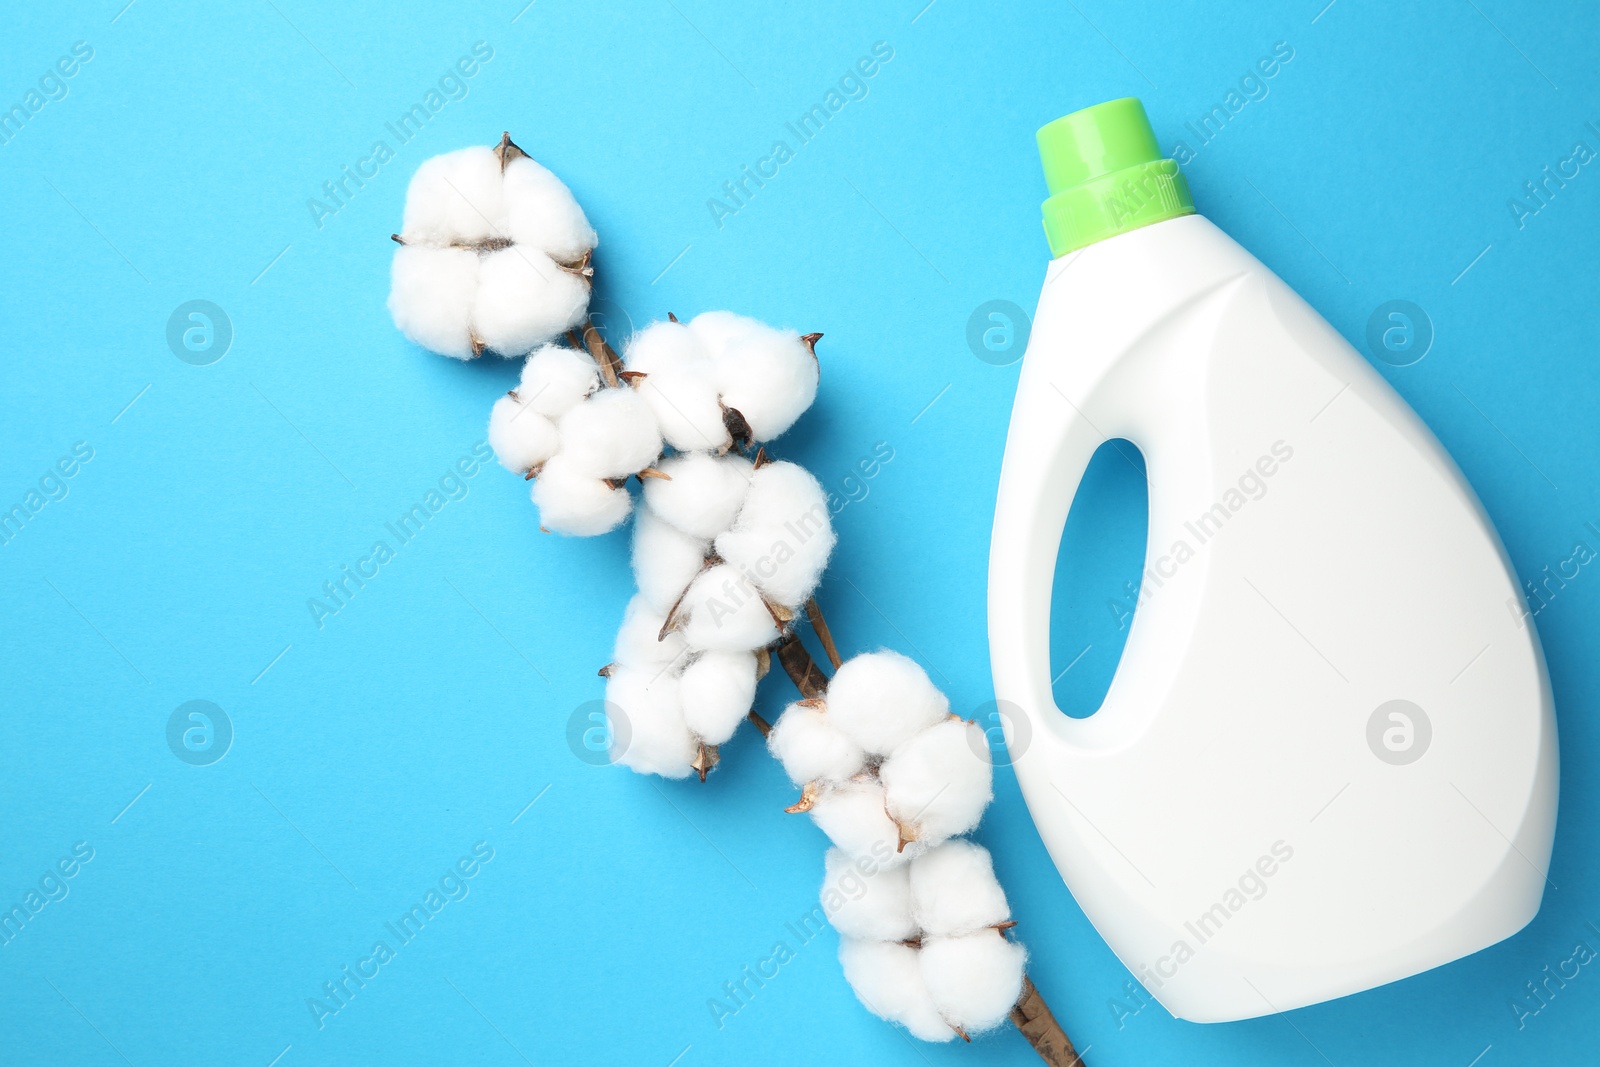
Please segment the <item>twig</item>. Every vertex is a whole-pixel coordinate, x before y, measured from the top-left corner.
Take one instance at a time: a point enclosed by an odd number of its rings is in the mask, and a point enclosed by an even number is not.
[[[1085,1067],[1066,1032],[1056,1019],[1032,980],[1024,974],[1021,998],[1009,1017],[1043,1061],[1051,1067]],[[823,695],[827,679],[795,632],[790,632],[776,648],[777,657],[803,698],[809,700]],[[806,604],[806,613],[834,668],[838,668],[841,662],[831,634],[817,601],[812,597]],[[807,797],[803,796],[801,802],[787,810],[803,811],[808,809]],[[752,711],[751,717],[760,728],[765,723]]]
[[[828,677],[815,662],[796,634],[791,631],[782,640],[775,649],[779,661],[802,696],[808,699],[822,696]]]
[[[1008,1016],[1048,1067],[1087,1067],[1030,978],[1024,974],[1021,997]],[[791,629],[772,650],[804,700],[822,698],[829,678],[803,644],[798,634]],[[582,345],[594,358],[608,386],[616,387],[621,383],[622,363],[591,318],[583,324]],[[805,604],[805,612],[834,671],[843,663],[818,601],[812,596]],[[718,760],[717,748],[701,745],[693,766],[702,781]],[[773,727],[754,709],[746,715],[765,739]],[[663,628],[663,637],[672,624],[673,607]],[[576,331],[568,331],[569,340],[578,348]],[[789,810],[805,810],[805,795],[800,804]],[[817,335],[803,339],[812,347]],[[764,454],[758,453],[756,465],[760,467]]]
[[[805,611],[832,666],[836,671],[842,664],[841,658],[817,600],[814,596],[806,600]]]
[[[1043,1061],[1051,1067],[1085,1067],[1084,1062],[1078,1054],[1068,1036],[1056,1019],[1031,979],[1024,975],[1021,999],[1010,1013],[1010,1018]]]
[[[592,318],[586,318],[582,331],[583,344],[599,366],[608,387],[616,387],[621,383],[620,373],[622,366],[621,359],[606,341]]]

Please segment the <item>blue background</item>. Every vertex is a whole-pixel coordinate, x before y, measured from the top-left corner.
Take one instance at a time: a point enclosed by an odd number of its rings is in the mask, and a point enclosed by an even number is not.
[[[95,454],[0,552],[7,616],[0,684],[0,902],[9,908],[81,840],[95,855],[0,953],[0,1061],[89,1064],[616,1063],[1030,1063],[1033,1054],[1010,1028],[969,1047],[916,1045],[860,1009],[838,971],[831,930],[802,945],[785,926],[813,908],[824,846],[751,729],[740,732],[710,784],[666,783],[583,763],[568,745],[568,721],[592,700],[629,587],[625,533],[583,542],[540,535],[520,481],[488,467],[320,630],[305,605],[472,449],[513,364],[460,365],[416,351],[394,331],[383,303],[407,177],[430,154],[511,135],[571,184],[600,232],[599,305],[614,328],[721,306],[825,335],[819,402],[780,446],[843,497],[839,548],[820,596],[847,652],[888,645],[918,657],[963,712],[989,700],[983,609],[988,525],[1017,364],[967,345],[968,317],[991,299],[1033,308],[1045,263],[1033,129],[1078,106],[1136,93],[1169,146],[1282,40],[1295,55],[1185,168],[1201,209],[1284,277],[1364,352],[1368,316],[1392,298],[1425,308],[1437,336],[1420,363],[1378,367],[1438,433],[1480,493],[1524,579],[1600,542],[1595,383],[1600,165],[1588,165],[1520,228],[1506,202],[1583,140],[1600,150],[1599,18],[1592,7],[1492,0],[1183,5],[904,3],[474,2],[438,6],[114,1],[9,11],[0,51],[0,106],[10,106],[80,39],[94,55],[0,151],[4,346],[0,506],[16,504],[80,440]],[[1597,579],[1585,568],[1538,614],[1561,722],[1563,785],[1551,890],[1537,919],[1516,938],[1422,977],[1288,1015],[1212,1027],[1177,1022],[1129,997],[1127,973],[1089,927],[1042,851],[1008,770],[984,826],[1041,988],[1092,1064],[1557,1063],[1592,1049],[1600,981],[1587,967],[1520,1027],[1509,1002],[1583,940],[1600,949],[1595,816]],[[1122,632],[1106,605],[1139,570],[1142,481],[1133,464],[1098,460],[1067,534],[1056,642],[1064,704],[1089,709],[1113,670]],[[320,1029],[307,1005],[481,840],[494,852],[454,901]],[[758,159],[879,40],[895,50],[868,88],[719,228],[706,201]],[[232,751],[209,767],[182,763],[166,743],[172,710],[194,698],[216,702],[233,723]],[[175,307],[213,300],[232,321],[232,347],[209,367],[180,361],[165,340]],[[479,40],[494,55],[407,145],[385,130]],[[706,1003],[782,939],[796,955],[719,1029]],[[307,203],[381,138],[396,155],[317,224]],[[874,478],[847,483],[879,441],[895,452]],[[777,677],[762,688],[769,714],[789,695]]]

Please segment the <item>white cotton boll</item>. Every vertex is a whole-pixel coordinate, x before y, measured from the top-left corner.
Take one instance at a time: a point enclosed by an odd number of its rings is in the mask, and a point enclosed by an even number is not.
[[[732,345],[751,335],[770,328],[757,320],[728,311],[709,311],[696,316],[686,325],[697,341],[706,358],[713,361],[727,352]]]
[[[883,786],[876,782],[852,782],[827,786],[821,791],[810,810],[812,818],[834,844],[852,858],[873,860],[885,868],[898,866],[912,859],[922,849],[913,843],[901,850],[899,828],[885,810]]]
[[[1011,919],[1009,905],[993,870],[992,858],[986,849],[969,841],[950,840],[916,857],[909,866],[909,884],[913,909],[918,926],[930,936],[953,936],[979,931]]]
[[[670,321],[654,323],[633,336],[623,356],[628,369],[646,375],[634,384],[655,412],[665,440],[679,451],[718,451],[731,444],[710,363],[699,341],[685,324]]]
[[[940,1014],[952,1024],[974,1036],[1002,1023],[1020,998],[1027,954],[1025,948],[990,929],[958,937],[924,937],[919,957],[922,978]]]
[[[681,611],[687,618],[683,633],[690,649],[714,651],[752,651],[776,641],[779,635],[776,624],[759,594],[733,567],[722,564],[707,569],[690,585],[682,601]]]
[[[976,724],[954,718],[927,728],[895,749],[880,767],[879,774],[885,790],[889,814],[919,840],[931,845],[975,828],[992,797],[992,770],[989,751],[982,733]]]
[[[642,595],[636,595],[629,601],[613,650],[613,663],[647,670],[652,676],[663,668],[679,664],[686,659],[686,647],[681,635],[674,632],[661,637],[665,616],[648,605]]]
[[[767,738],[769,750],[780,762],[791,781],[801,788],[814,781],[843,781],[861,772],[865,765],[865,755],[860,747],[832,724],[825,709],[794,704],[790,705],[778,718]]]
[[[388,307],[396,327],[411,341],[436,353],[463,360],[475,358],[471,337],[472,314],[478,285],[479,259],[476,253],[465,250],[414,245],[398,248],[393,259]]]
[[[690,730],[707,745],[719,745],[729,740],[752,708],[757,684],[757,661],[753,652],[706,652],[693,661],[680,676],[680,691],[685,720]]]
[[[757,330],[735,337],[713,362],[713,371],[724,405],[742,413],[755,441],[769,441],[783,434],[814,402],[819,380],[818,363],[811,349],[794,331],[781,331],[762,326]]]
[[[745,499],[732,528],[716,538],[717,554],[752,577],[771,600],[797,609],[814,591],[837,539],[832,527],[826,494],[813,476],[799,465],[779,460],[753,472]]]
[[[492,407],[488,430],[488,441],[502,466],[516,473],[525,473],[543,464],[559,450],[560,440],[555,424],[526,405],[516,393],[501,396]]]
[[[657,465],[670,479],[649,479],[644,486],[645,503],[659,516],[687,534],[709,540],[733,525],[754,479],[751,462],[738,455],[717,456],[702,452],[676,456]]]
[[[863,940],[841,937],[839,956],[844,975],[864,1007],[880,1018],[902,1025],[918,1040],[937,1042],[952,1040],[956,1033],[943,1019],[923,979],[918,950],[896,942]]]
[[[814,400],[819,377],[817,362],[810,349],[794,331],[778,330],[759,321],[721,310],[697,315],[688,325],[701,342],[711,361],[713,376],[725,406],[739,411],[744,417],[756,441],[769,441],[787,430]]]
[[[589,279],[560,268],[552,259],[534,247],[514,246],[482,255],[479,267],[478,290],[473,319],[473,330],[486,347],[505,356],[521,356],[585,320],[591,289]]]
[[[629,387],[602,389],[563,415],[558,423],[562,441],[562,457],[570,460],[576,469],[600,478],[622,478],[651,466],[661,456],[662,442],[653,416],[647,404]]]
[[[635,521],[632,548],[632,562],[635,579],[641,595],[653,610],[664,615],[676,604],[694,578],[705,568],[704,563],[710,544],[684,533],[654,514],[649,508],[642,508]]]
[[[574,264],[597,245],[597,235],[567,186],[551,172],[531,158],[520,156],[508,161],[503,173],[504,233],[518,244],[537,248],[559,262]]]
[[[551,532],[579,536],[591,536],[608,532],[625,520],[632,506],[632,498],[626,489],[612,487],[603,480],[589,476],[576,469],[566,456],[559,454],[547,461],[534,483],[530,496],[540,511],[540,524]]]
[[[600,378],[598,367],[588,354],[563,345],[547,344],[534,351],[524,362],[517,391],[519,397],[534,411],[551,419],[558,419],[599,388]]]
[[[653,323],[633,335],[624,351],[624,361],[628,369],[649,375],[695,366],[709,367],[710,359],[700,338],[684,323],[668,320]]]
[[[870,859],[853,859],[838,848],[827,851],[825,862],[825,876],[819,899],[829,921],[841,935],[875,941],[900,941],[915,937],[919,932],[912,915],[910,890],[906,865],[885,869]]]
[[[871,754],[884,756],[910,737],[950,716],[948,700],[931,682],[925,672],[914,661],[898,653],[886,650],[857,656],[845,662],[828,685],[827,696],[830,720]]]
[[[667,673],[654,676],[648,668],[619,668],[607,680],[605,697],[608,715],[612,715],[612,761],[643,774],[655,774],[671,778],[683,778],[692,773],[691,763],[697,755],[698,746],[683,719],[677,679]],[[617,712],[624,722],[614,721]]]
[[[502,235],[498,225],[503,215],[501,164],[493,149],[485,147],[472,147],[431,157],[418,168],[407,190],[403,226],[403,237],[441,245],[478,242],[490,237]]]
[[[723,419],[723,409],[716,384],[706,368],[686,367],[653,373],[635,382],[635,387],[651,406],[660,424],[664,438],[676,449],[685,452],[700,451],[720,451],[730,446],[732,441]]]

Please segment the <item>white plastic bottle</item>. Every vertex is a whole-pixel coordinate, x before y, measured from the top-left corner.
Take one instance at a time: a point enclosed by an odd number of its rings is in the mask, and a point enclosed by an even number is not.
[[[1051,196],[1043,208],[1053,253],[1021,372],[1001,476],[990,560],[989,618],[993,676],[1016,772],[1039,831],[1077,902],[1129,969],[1174,1016],[1199,1022],[1244,1019],[1338,997],[1436,967],[1512,935],[1537,913],[1546,879],[1556,815],[1557,741],[1548,678],[1539,643],[1498,535],[1457,467],[1407,404],[1309,305],[1193,208],[1183,174],[1159,152],[1141,103],[1127,98],[1068,115],[1038,132]],[[1083,720],[1063,715],[1052,700],[1049,642],[1052,578],[1062,527],[1090,454],[1110,437],[1131,440],[1146,457],[1150,501],[1146,573],[1122,659],[1101,708]]]

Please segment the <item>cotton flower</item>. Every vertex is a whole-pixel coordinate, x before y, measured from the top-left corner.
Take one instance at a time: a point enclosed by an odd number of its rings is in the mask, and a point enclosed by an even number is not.
[[[751,474],[748,490],[733,527],[715,538],[717,554],[749,576],[772,601],[793,609],[802,605],[815,589],[837,538],[832,526],[826,494],[813,476],[799,465],[781,461],[759,467]]]
[[[970,1036],[993,1028],[1003,1022],[1020,997],[1027,950],[995,931],[982,930],[958,937],[925,937],[917,957],[925,986],[941,1017]]]
[[[409,185],[404,210],[403,234],[410,239],[440,245],[476,243],[498,235],[496,223],[503,213],[502,164],[494,149],[480,146],[467,148],[431,157],[418,168]]]
[[[561,265],[540,252],[517,244],[506,248],[480,254],[478,285],[470,331],[473,347],[512,356],[521,355],[559,335],[585,319],[592,285],[587,277]]]
[[[918,949],[894,942],[861,940],[841,936],[839,957],[846,978],[862,1004],[880,1018],[902,1025],[917,1039],[932,1042],[949,1041],[957,1035],[945,1021],[923,978]]]
[[[473,251],[454,248],[416,245],[397,249],[391,268],[391,293],[387,304],[397,328],[412,342],[430,350],[457,359],[468,360],[475,356],[472,328],[478,283],[479,255]]]
[[[503,197],[504,219],[500,229],[515,245],[535,247],[559,263],[577,264],[599,244],[595,232],[568,187],[550,171],[513,146],[503,172]]]
[[[647,507],[641,509],[634,523],[631,560],[636,584],[642,595],[653,609],[664,615],[676,605],[691,582],[705,567],[705,558],[710,549],[709,542],[689,536],[659,517]]]
[[[820,900],[829,921],[842,936],[881,941],[899,941],[917,937],[918,929],[912,915],[910,889],[907,866],[883,868],[873,860],[853,859],[840,849],[831,848],[825,856],[825,873]]]
[[[988,750],[976,725],[959,719],[951,719],[927,728],[896,748],[879,768],[889,814],[902,828],[902,836],[932,845],[975,827],[992,797],[992,769]]]
[[[515,473],[526,473],[540,467],[554,455],[560,446],[560,437],[555,424],[524,401],[515,390],[498,399],[492,408],[488,429],[488,441],[502,466]]]
[[[498,148],[469,148],[435,157],[421,165],[408,188],[403,227],[393,265],[389,308],[399,330],[416,343],[452,358],[471,359],[486,349],[518,356],[585,320],[590,293],[588,256],[597,242],[593,231],[567,187],[505,138]]]
[[[600,388],[599,370],[591,356],[566,345],[548,344],[538,348],[528,356],[523,365],[516,393],[530,409],[552,420],[558,419]]]
[[[729,740],[753,706],[757,681],[757,660],[754,653],[737,651],[704,652],[684,669],[680,679],[680,694],[685,722],[698,739],[708,745],[719,745]]]
[[[657,465],[666,478],[652,478],[644,487],[645,502],[656,514],[685,533],[708,541],[733,525],[750,488],[756,480],[751,462],[738,455],[717,456],[702,452],[676,456]]]
[[[641,594],[635,596],[629,601],[613,650],[613,663],[631,667],[648,668],[652,674],[666,668],[681,668],[688,661],[688,652],[681,634],[669,632],[662,634],[665,616],[652,608],[645,597]]]
[[[682,452],[703,451],[724,452],[732,443],[711,362],[699,339],[682,322],[655,322],[634,336],[625,350],[624,361],[629,371],[643,376],[634,382],[656,415],[667,443]]]
[[[827,699],[830,721],[870,754],[883,756],[921,731],[949,717],[949,704],[944,694],[935,688],[922,668],[904,655],[888,650],[856,656],[843,664],[828,686]]]
[[[818,382],[818,364],[812,348],[819,334],[804,338],[792,331],[777,330],[758,321],[722,310],[697,315],[688,325],[703,347],[724,406],[737,411],[749,428],[752,441],[770,441],[785,432],[814,401]]]
[[[604,389],[560,417],[561,454],[584,473],[603,478],[622,478],[649,467],[660,455],[662,443],[654,418],[648,407],[631,388]]]
[[[612,760],[639,773],[682,779],[693,772],[698,745],[683,719],[678,677],[646,668],[625,666],[614,668],[607,679],[605,697],[608,713],[619,712],[627,726],[612,723]]]
[[[777,625],[759,593],[731,566],[721,564],[704,570],[686,590],[678,613],[687,619],[682,630],[691,649],[712,651],[751,651],[769,644],[779,637]]]
[[[767,738],[768,747],[796,786],[805,787],[814,782],[843,781],[861,772],[865,765],[865,755],[859,745],[835,727],[824,709],[794,702],[781,714]]]
[[[885,810],[883,786],[876,782],[853,782],[831,785],[821,791],[810,810],[811,817],[835,845],[853,859],[873,859],[886,868],[897,866],[913,858],[922,849],[916,845],[903,845],[899,828]]]
[[[568,457],[558,454],[545,463],[531,489],[531,500],[539,508],[541,524],[551,532],[580,536],[598,535],[613,529],[626,519],[632,507],[632,499],[626,489],[613,487],[606,481],[583,473]]]
[[[909,892],[916,923],[926,935],[951,936],[976,932],[1009,921],[1010,910],[1003,890],[996,879],[990,854],[983,847],[966,840],[949,840],[916,857],[909,866]]]

